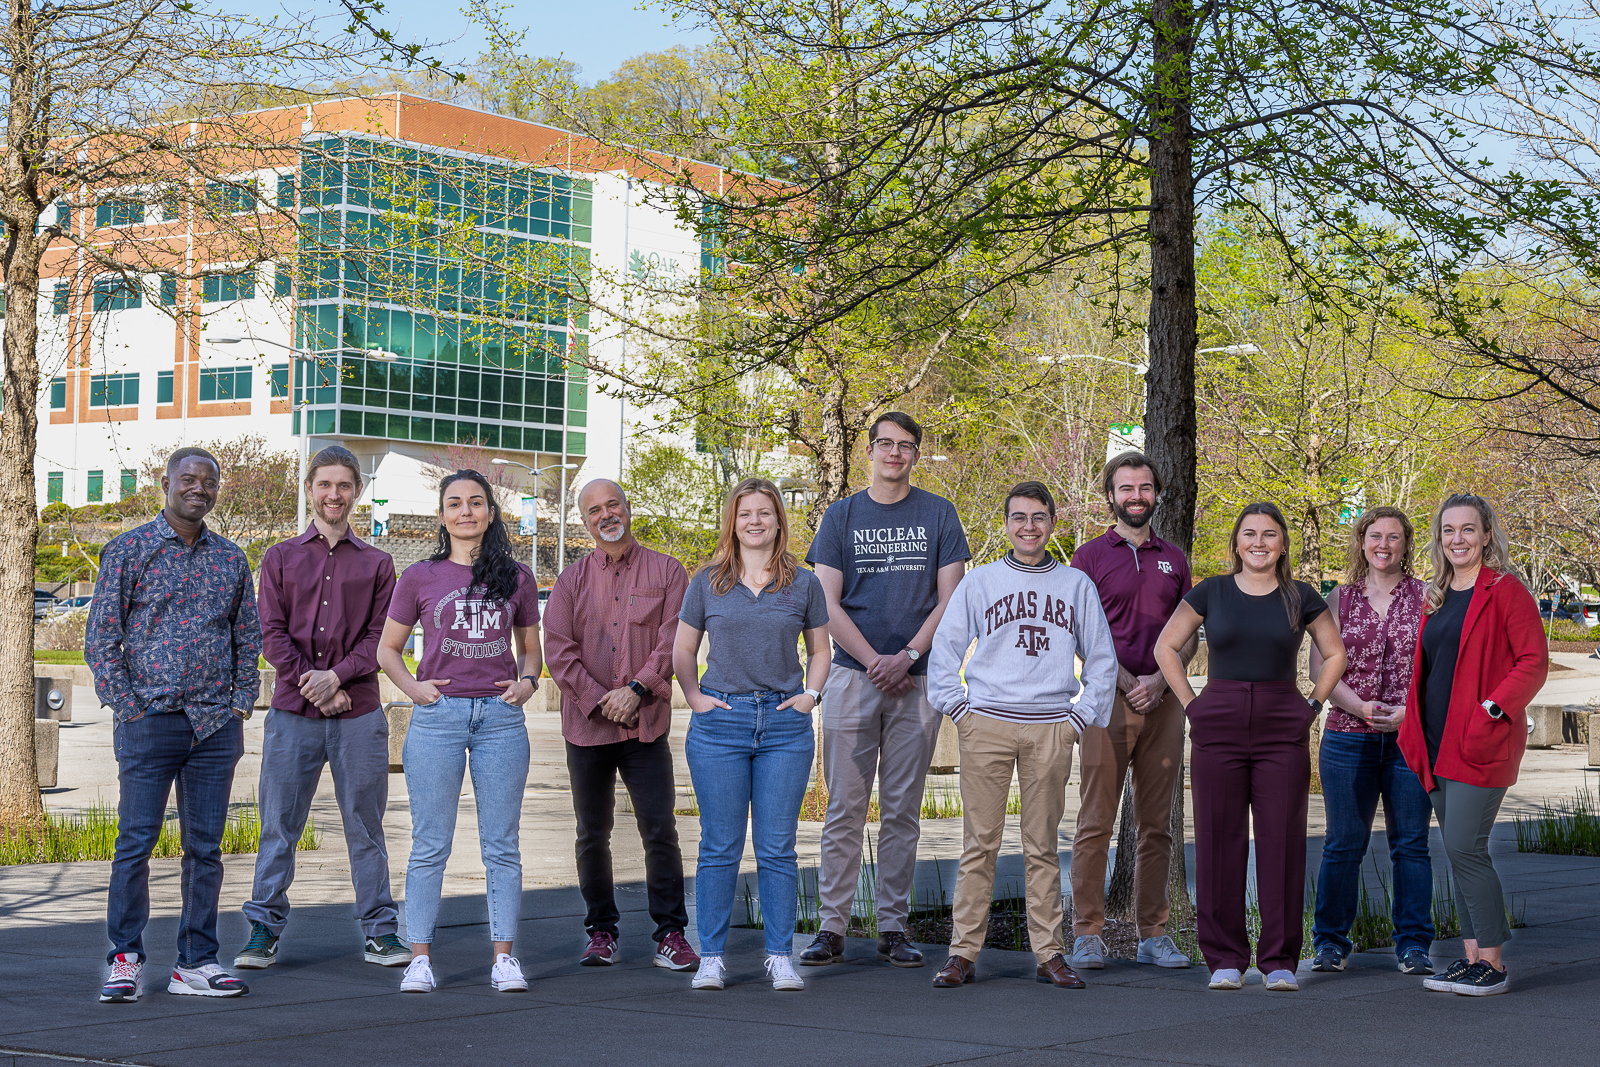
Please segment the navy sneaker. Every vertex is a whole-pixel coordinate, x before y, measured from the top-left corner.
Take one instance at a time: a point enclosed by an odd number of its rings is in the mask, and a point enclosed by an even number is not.
[[[1346,965],[1346,957],[1332,946],[1325,946],[1317,950],[1311,969],[1316,972],[1340,972],[1344,970]]]
[[[1398,968],[1400,972],[1409,975],[1426,976],[1435,974],[1431,960],[1425,951],[1419,950],[1411,950],[1398,959]]]
[[[1454,990],[1455,983],[1460,980],[1472,965],[1467,959],[1463,958],[1455,961],[1442,973],[1425,978],[1423,985],[1425,990],[1450,992]]]
[[[1507,992],[1509,988],[1509,973],[1505,970],[1497,970],[1482,960],[1471,966],[1453,986],[1453,992],[1459,995],[1472,996],[1489,996]]]

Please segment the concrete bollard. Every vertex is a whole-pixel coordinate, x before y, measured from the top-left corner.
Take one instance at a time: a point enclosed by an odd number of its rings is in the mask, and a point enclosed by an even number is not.
[[[59,721],[52,719],[36,719],[34,723],[34,739],[38,776],[38,787],[43,790],[57,787],[59,760]]]
[[[1544,749],[1552,747],[1563,742],[1562,723],[1564,708],[1560,705],[1535,704],[1527,706],[1526,713],[1529,725],[1529,734],[1527,738],[1527,747]]]
[[[1600,712],[1588,715],[1588,764],[1592,767],[1600,767]]]
[[[270,709],[275,687],[276,673],[275,668],[266,667],[260,669],[260,684],[254,708],[259,709]]]
[[[405,738],[413,708],[410,701],[391,701],[383,705],[382,710],[388,724],[388,749],[389,771],[393,773],[403,772],[403,753]]]
[[[940,724],[934,751],[929,768],[930,773],[946,774],[954,772],[959,765],[959,736],[956,726],[948,716],[941,716]]]
[[[71,721],[73,690],[73,679],[69,677],[51,677],[36,675],[34,679],[35,685],[35,720]]]

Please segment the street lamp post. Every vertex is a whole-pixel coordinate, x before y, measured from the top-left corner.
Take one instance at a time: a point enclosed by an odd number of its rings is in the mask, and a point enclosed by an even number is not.
[[[296,519],[297,531],[303,529],[307,522],[306,513],[307,503],[305,483],[307,473],[309,437],[308,404],[306,397],[310,387],[310,371],[308,367],[301,389],[299,446],[298,450],[297,505]],[[314,352],[297,349],[287,344],[264,338],[224,336],[206,338],[212,344],[227,345],[251,342],[275,346],[289,353],[291,361],[319,365],[327,352]],[[380,349],[369,349],[362,352],[367,358],[383,362],[392,362],[400,358],[396,352]],[[295,411],[292,373],[290,387],[291,412]]]
[[[576,470],[577,464],[556,464],[538,468],[513,460],[496,457],[491,459],[491,463],[502,466],[509,465],[519,467],[533,474],[534,518],[534,530],[532,540],[531,566],[537,591],[538,549],[537,539],[538,531],[538,480],[540,475],[545,472],[558,469],[563,471],[563,493],[564,489],[565,470]],[[558,550],[557,575],[561,572],[564,560],[559,558],[564,552],[564,528],[558,538]]]

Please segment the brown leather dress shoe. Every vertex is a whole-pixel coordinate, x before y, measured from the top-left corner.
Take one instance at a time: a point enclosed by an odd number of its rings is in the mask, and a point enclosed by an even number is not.
[[[924,964],[924,956],[911,942],[908,936],[902,931],[887,931],[879,937],[877,945],[877,960],[892,963],[895,967],[908,968],[921,968]]]
[[[1051,984],[1059,988],[1076,989],[1086,988],[1086,984],[1081,978],[1066,962],[1062,955],[1056,955],[1036,968],[1036,982]]]
[[[808,966],[821,966],[842,960],[843,939],[841,935],[825,931],[820,931],[809,946],[799,954],[799,963]]]
[[[975,981],[975,964],[957,955],[952,954],[933,979],[933,985],[938,988],[952,988]]]

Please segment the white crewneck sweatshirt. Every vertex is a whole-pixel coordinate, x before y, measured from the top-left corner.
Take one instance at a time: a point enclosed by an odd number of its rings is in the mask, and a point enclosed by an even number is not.
[[[1106,727],[1111,716],[1118,670],[1113,638],[1095,585],[1085,574],[1049,558],[1037,566],[1021,563],[1009,552],[1001,560],[974,569],[959,584],[936,631],[930,652],[928,694],[934,707],[958,721],[967,711],[1006,721],[1037,723],[1073,722],[1080,735],[1090,726]],[[963,675],[962,661],[974,637],[977,645]],[[1081,682],[1075,666],[1078,656],[1084,660]]]

